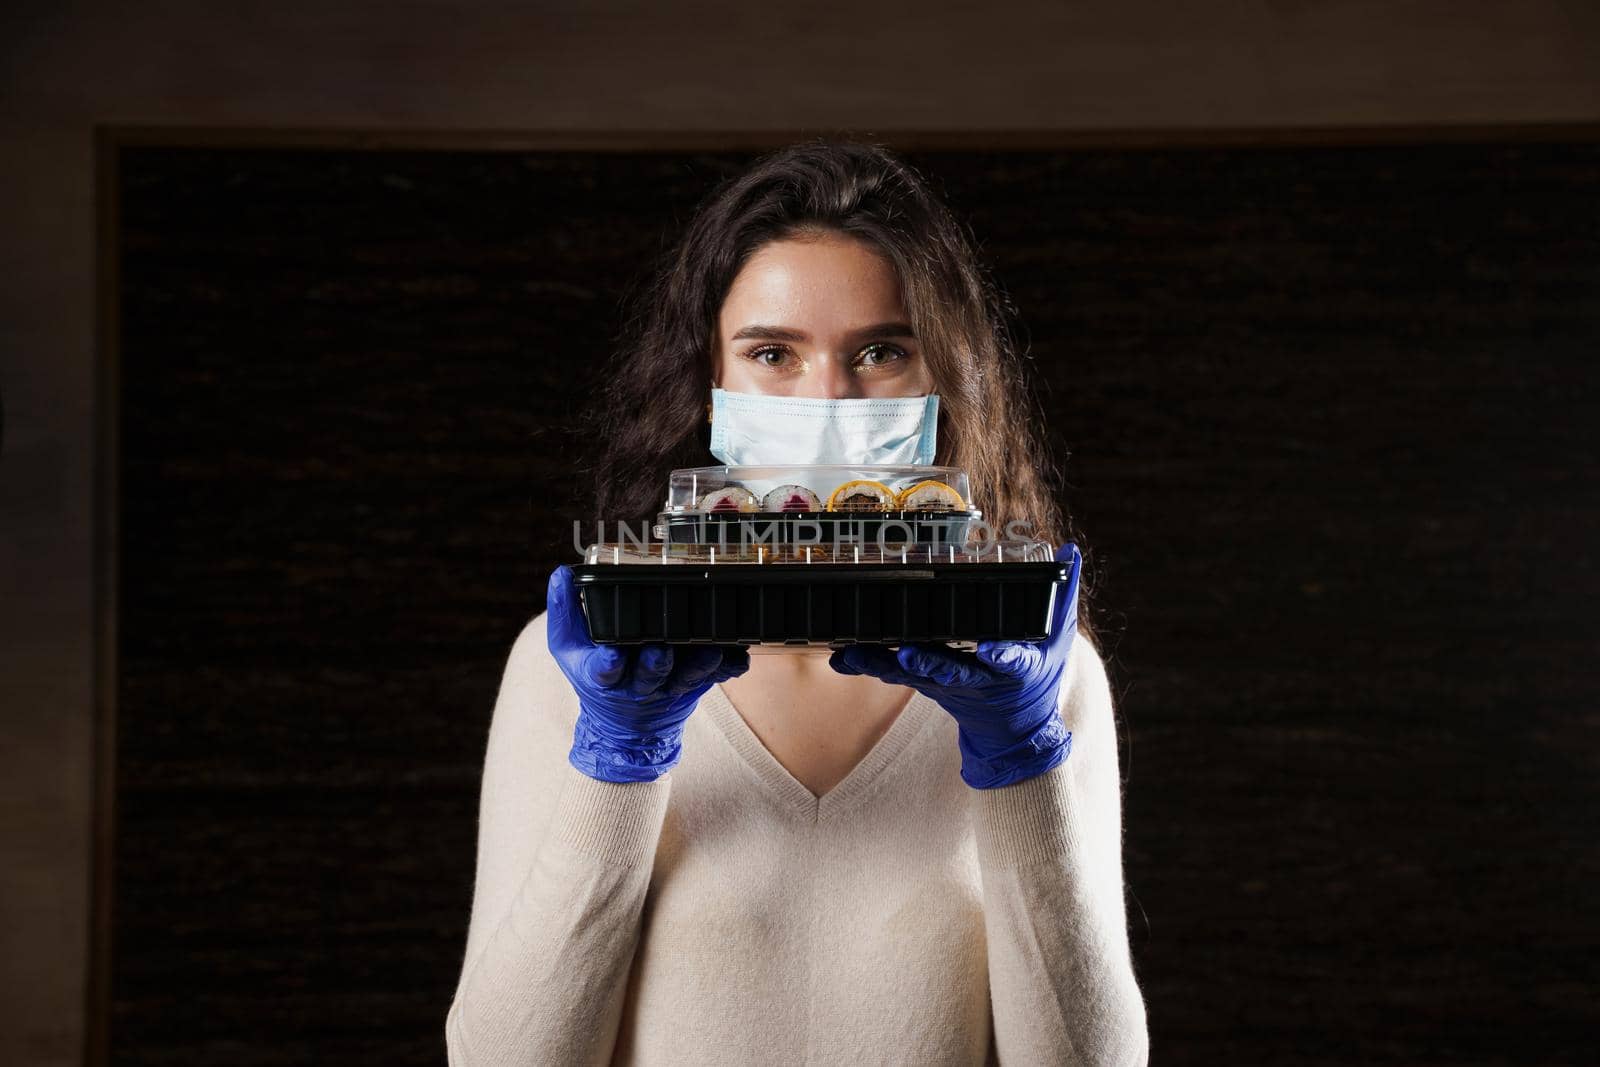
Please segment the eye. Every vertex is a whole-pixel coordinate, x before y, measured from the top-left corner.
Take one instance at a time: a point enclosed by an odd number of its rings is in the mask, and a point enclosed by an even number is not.
[[[874,343],[864,350],[859,364],[870,367],[883,366],[898,360],[909,358],[904,350],[896,346],[885,343]]]
[[[744,357],[768,367],[778,367],[783,365],[783,357],[788,355],[787,350],[782,346],[764,346],[745,352]]]

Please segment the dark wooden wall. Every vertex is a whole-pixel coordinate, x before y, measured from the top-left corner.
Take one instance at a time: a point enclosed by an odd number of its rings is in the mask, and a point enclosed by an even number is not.
[[[969,220],[1022,313],[1057,435],[1071,448],[1069,504],[1082,526],[1123,726],[1130,928],[1159,1063],[1580,1063],[1597,1029],[1597,668],[1596,478],[1600,461],[1600,145],[1536,144],[916,154]],[[510,641],[538,610],[582,493],[564,463],[583,446],[566,432],[616,329],[619,291],[738,155],[360,152],[139,147],[122,153],[122,569],[112,1041],[116,1062],[145,1064],[438,1063],[471,900],[477,786],[489,716]]]

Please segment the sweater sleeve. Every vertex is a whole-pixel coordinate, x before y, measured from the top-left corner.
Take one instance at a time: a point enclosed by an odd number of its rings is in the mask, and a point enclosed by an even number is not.
[[[620,784],[591,779],[568,763],[577,700],[545,644],[545,615],[530,622],[513,646],[493,713],[481,787],[475,887],[463,966],[444,1029],[450,1065],[606,1064],[610,1060],[671,784],[670,773],[652,782]]]
[[[1124,899],[1120,780],[1112,698],[1103,662],[1090,640],[1078,639],[1074,645],[1062,699],[1062,717],[1073,738],[1068,757],[1048,772],[1002,788],[970,790],[982,877],[995,1044],[1001,1064],[1147,1064],[1148,1035],[1145,1005],[1132,968]]]

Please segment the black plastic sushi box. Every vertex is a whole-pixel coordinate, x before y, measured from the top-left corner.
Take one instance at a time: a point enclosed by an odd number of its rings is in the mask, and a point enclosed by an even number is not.
[[[981,538],[982,512],[972,507],[968,478],[960,468],[929,466],[720,466],[672,470],[666,505],[652,531],[619,531],[618,539],[591,544],[573,571],[592,641],[604,644],[742,644],[765,650],[813,650],[855,643],[945,642],[963,648],[984,640],[1039,640],[1048,637],[1055,595],[1067,595],[1070,565],[1056,561],[1048,542]]]

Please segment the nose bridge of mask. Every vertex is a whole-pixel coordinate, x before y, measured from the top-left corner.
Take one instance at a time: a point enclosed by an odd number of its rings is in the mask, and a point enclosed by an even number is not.
[[[885,398],[808,398],[736,393],[714,387],[712,392],[711,451],[720,461],[732,465],[787,464],[930,464],[936,452],[938,395]]]

